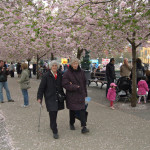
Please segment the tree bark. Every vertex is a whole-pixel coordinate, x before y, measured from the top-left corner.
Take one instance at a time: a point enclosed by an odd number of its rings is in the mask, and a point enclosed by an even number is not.
[[[54,60],[54,55],[55,54],[51,53],[51,60]]]
[[[77,57],[80,61],[81,57],[82,53],[83,53],[84,49],[79,50],[81,49],[79,48],[78,47],[77,53]]]
[[[136,47],[134,41],[132,44],[132,67],[133,65],[132,72],[132,92],[131,101],[131,105],[132,107],[136,107],[137,99],[137,86],[136,71]]]
[[[39,68],[38,63],[39,65],[39,59],[40,61],[38,54],[37,55],[37,63],[36,68],[37,66],[36,70],[37,68],[37,79],[39,79]]]

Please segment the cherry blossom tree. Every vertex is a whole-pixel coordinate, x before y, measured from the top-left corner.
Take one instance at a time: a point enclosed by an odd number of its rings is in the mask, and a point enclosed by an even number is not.
[[[71,22],[75,25],[79,25],[83,26],[86,34],[90,31],[91,36],[88,47],[94,46],[97,51],[96,46],[100,46],[103,45],[104,49],[113,50],[117,50],[119,51],[129,44],[131,45],[132,49],[132,61],[133,67],[132,72],[133,76],[132,81],[132,91],[131,106],[135,107],[136,105],[136,51],[138,47],[148,40],[148,38],[150,35],[150,2],[147,0],[123,0],[105,1],[99,0],[95,1],[89,0],[81,1],[77,0],[73,2],[72,1],[68,1],[59,2],[61,6],[61,4],[66,2],[66,7],[59,7],[61,12],[59,15],[60,21],[65,20],[65,22]],[[81,41],[82,44],[85,40]],[[80,34],[81,36],[81,31]]]

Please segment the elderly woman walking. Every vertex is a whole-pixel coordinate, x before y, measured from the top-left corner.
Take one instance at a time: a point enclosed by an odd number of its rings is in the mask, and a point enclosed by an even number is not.
[[[74,124],[75,122],[75,115],[77,111],[80,115],[81,120],[81,126],[82,128],[81,133],[86,133],[90,131],[86,128],[86,122],[85,105],[85,97],[87,97],[86,79],[85,76],[83,69],[82,71],[79,65],[79,61],[77,58],[73,58],[75,59],[72,59],[69,67],[67,71],[64,73],[63,78],[62,84],[63,86],[66,90],[66,100],[67,108],[69,109],[70,121],[70,128],[71,130],[75,130]]]
[[[43,96],[43,94],[45,98],[45,102],[47,109],[48,113],[49,111],[50,123],[50,128],[52,129],[53,133],[53,138],[58,139],[59,137],[58,133],[57,124],[56,122],[58,110],[60,110],[64,109],[64,101],[59,99],[58,97],[58,93],[63,96],[65,95],[63,91],[62,84],[62,74],[58,71],[59,65],[57,62],[58,61],[53,60],[50,64],[49,66],[50,70],[46,73],[43,76],[40,84],[39,87],[37,95],[37,99],[39,103],[42,103]]]

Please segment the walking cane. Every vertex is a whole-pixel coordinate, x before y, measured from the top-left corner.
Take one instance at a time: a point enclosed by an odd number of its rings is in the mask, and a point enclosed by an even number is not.
[[[40,108],[39,119],[38,128],[38,132],[40,132],[40,122],[41,114],[42,104],[40,102]]]

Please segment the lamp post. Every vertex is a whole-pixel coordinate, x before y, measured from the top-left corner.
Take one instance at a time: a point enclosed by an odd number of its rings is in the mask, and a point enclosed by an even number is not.
[[[147,57],[148,61],[148,70],[149,68],[149,63],[150,55],[148,53]]]

